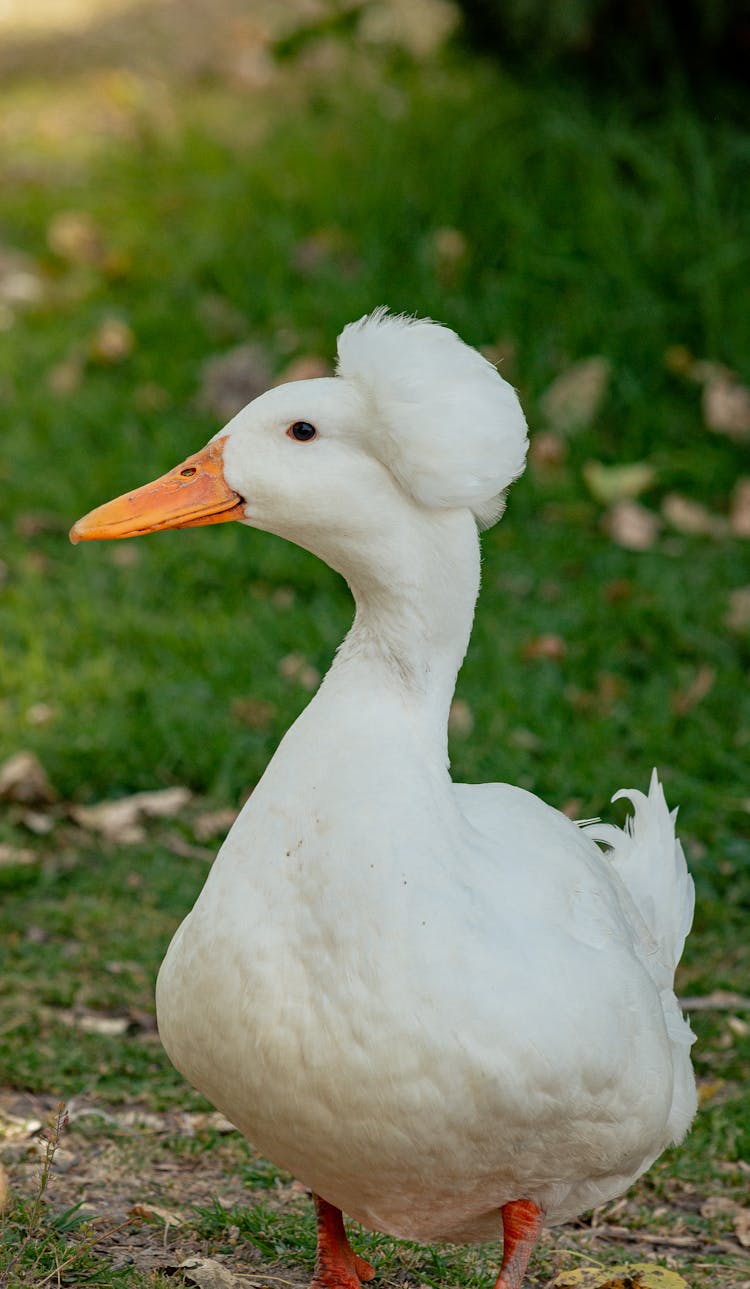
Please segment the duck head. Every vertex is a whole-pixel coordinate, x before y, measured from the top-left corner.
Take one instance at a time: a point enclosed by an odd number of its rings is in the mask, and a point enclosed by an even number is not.
[[[349,576],[351,564],[380,542],[407,535],[421,519],[429,524],[446,511],[470,512],[479,528],[495,522],[503,511],[505,489],[523,471],[527,442],[525,421],[515,391],[481,355],[440,324],[394,316],[381,309],[346,327],[339,338],[337,373],[335,377],[294,382],[269,390],[246,407],[202,449],[157,480],[97,508],[76,523],[70,533],[73,542],[134,536],[166,529],[208,525],[234,520],[289,538]]]

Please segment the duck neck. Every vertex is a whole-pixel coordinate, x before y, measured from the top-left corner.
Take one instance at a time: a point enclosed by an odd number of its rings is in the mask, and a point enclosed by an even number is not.
[[[371,692],[383,691],[383,698],[395,696],[418,720],[428,722],[433,747],[437,735],[443,758],[447,762],[447,720],[457,675],[468,645],[479,586],[480,554],[475,521],[468,511],[458,510],[425,516],[424,511],[417,516],[410,532],[398,531],[387,535],[374,547],[370,542],[360,558],[350,551],[346,569],[342,568],[356,602],[354,623],[338,653],[327,682],[336,688],[354,677]]]

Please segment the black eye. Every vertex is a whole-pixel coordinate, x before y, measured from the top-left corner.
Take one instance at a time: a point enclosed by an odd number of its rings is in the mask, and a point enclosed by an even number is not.
[[[312,424],[303,421],[299,421],[292,424],[287,431],[288,436],[300,442],[309,442],[317,436],[317,430]]]

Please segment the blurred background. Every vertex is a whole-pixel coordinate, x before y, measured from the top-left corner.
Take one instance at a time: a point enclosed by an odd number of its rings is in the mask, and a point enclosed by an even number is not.
[[[124,958],[154,965],[205,876],[207,862],[288,725],[309,699],[352,617],[348,592],[336,576],[302,551],[235,525],[72,549],[65,534],[80,513],[172,467],[270,383],[329,371],[340,327],[379,304],[441,319],[482,350],[518,388],[532,429],[531,460],[500,525],[485,536],[483,593],[450,724],[454,777],[519,782],[577,818],[605,813],[613,790],[645,785],[658,764],[697,879],[700,908],[682,983],[687,991],[748,993],[750,885],[750,698],[750,399],[748,6],[727,1],[648,6],[588,0],[557,6],[537,0],[40,0],[0,2],[0,877],[8,970],[0,1083],[66,1091],[93,1065],[97,1092],[116,1096],[142,1067],[169,1086],[152,1048],[143,1067],[133,1037],[129,1076],[100,1035],[80,1032],[61,1057],[54,1008],[115,1008],[128,988],[140,1008],[151,1008],[151,978],[110,977],[98,966],[103,932]],[[739,1158],[748,1121],[735,1094],[750,1050],[750,1019],[737,1003],[702,1014],[701,1076],[719,1087],[710,1137],[722,1159]]]

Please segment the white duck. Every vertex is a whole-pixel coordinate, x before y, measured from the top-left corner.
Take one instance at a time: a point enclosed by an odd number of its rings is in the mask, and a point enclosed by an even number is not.
[[[693,888],[656,775],[647,794],[629,792],[636,813],[628,828],[578,825],[528,792],[507,784],[453,785],[448,772],[446,718],[472,624],[481,567],[477,529],[500,518],[506,489],[523,470],[527,429],[515,392],[483,357],[446,328],[377,311],[341,333],[337,376],[280,386],[258,397],[202,450],[158,481],[97,509],[74,526],[74,542],[234,520],[282,535],[320,556],[347,579],[357,605],[354,623],[317,695],[289,730],[222,847],[198,901],[175,935],[158,977],[159,1033],[174,1064],[267,1156],[305,1182],[315,1193],[318,1217],[317,1289],[354,1289],[375,1273],[346,1242],[341,1209],[368,1227],[418,1241],[482,1241],[505,1231],[499,1289],[518,1289],[543,1223],[562,1222],[624,1191],[689,1124],[697,1104],[689,1054],[692,1037],[673,992],[673,976],[692,917]]]

